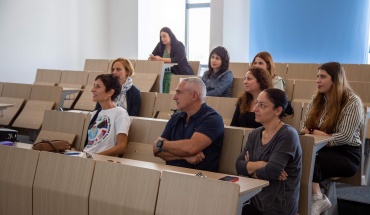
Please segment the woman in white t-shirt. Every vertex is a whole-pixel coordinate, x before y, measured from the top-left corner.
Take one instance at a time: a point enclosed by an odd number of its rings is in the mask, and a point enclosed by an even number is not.
[[[102,109],[94,111],[92,119],[89,126],[87,140],[85,144],[84,152],[93,153],[104,155],[115,156],[121,155],[125,153],[128,140],[128,132],[131,122],[130,118],[126,110],[121,107],[117,107],[114,103],[115,98],[121,93],[121,86],[117,77],[116,77],[111,74],[103,74],[97,76],[93,87],[91,90],[93,94],[93,101],[98,102]]]
[[[285,89],[285,80],[281,77],[275,74],[275,65],[273,60],[272,57],[269,52],[259,52],[253,59],[252,64],[251,62],[252,66],[256,66],[264,69],[268,71],[272,80],[272,82],[274,86],[274,88],[280,89],[284,91]]]

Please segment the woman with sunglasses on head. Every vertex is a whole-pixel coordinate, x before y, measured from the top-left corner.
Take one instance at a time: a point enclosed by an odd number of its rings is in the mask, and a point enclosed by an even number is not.
[[[121,86],[119,81],[119,77],[112,74],[103,74],[97,76],[93,87],[91,90],[93,94],[93,101],[98,102],[101,107],[101,109],[94,111],[89,125],[87,138],[83,152],[91,153],[95,153],[103,155],[116,156],[121,155],[125,153],[128,140],[128,133],[131,122],[130,118],[126,110],[121,107],[115,105],[114,100],[121,94]]]
[[[207,96],[224,97],[231,97],[232,95],[233,74],[229,69],[229,54],[225,48],[221,46],[216,46],[211,52],[209,56],[208,67],[209,68],[203,75],[202,79],[206,86],[207,92]]]
[[[134,69],[131,63],[128,59],[122,58],[118,58],[114,60],[110,69],[112,74],[118,77],[121,87],[121,92],[114,101],[115,104],[127,110],[129,116],[139,116],[141,105],[141,98],[140,91],[133,83],[131,76],[135,75],[134,74]],[[101,108],[98,102],[94,110],[97,110]]]
[[[258,96],[254,108],[256,122],[262,123],[262,127],[257,128],[249,133],[247,141],[241,153],[237,159],[236,168],[238,174],[269,181],[269,186],[262,188],[262,191],[253,197],[243,208],[243,214],[266,215],[296,215],[298,210],[298,204],[300,188],[300,181],[302,165],[301,159],[302,155],[298,134],[295,128],[283,123],[281,120],[284,116],[293,114],[294,112],[284,91],[273,88],[262,91]]]

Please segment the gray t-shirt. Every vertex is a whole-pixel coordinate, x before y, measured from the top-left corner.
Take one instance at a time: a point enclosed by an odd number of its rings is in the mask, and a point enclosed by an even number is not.
[[[259,179],[268,180],[270,185],[264,188],[255,196],[251,200],[255,207],[263,214],[267,214],[272,215],[276,214],[297,215],[300,185],[302,163],[301,162],[302,152],[297,131],[292,127],[288,125],[283,125],[267,144],[263,145],[262,144],[261,138],[264,127],[260,127],[251,132],[248,137],[246,144],[238,158],[236,164],[236,169],[239,175],[249,176],[246,167],[247,162],[244,157],[248,150],[249,156],[249,161],[266,161],[268,164],[263,168],[256,171],[256,174]],[[285,181],[278,180],[282,170],[285,170],[288,176]]]

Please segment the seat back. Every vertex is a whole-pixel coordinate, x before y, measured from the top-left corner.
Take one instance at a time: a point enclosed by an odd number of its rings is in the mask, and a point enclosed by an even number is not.
[[[88,74],[90,73],[83,71],[70,71],[64,70],[63,72],[62,70],[62,75],[60,83],[57,85],[63,87],[63,89],[69,88],[78,89],[83,89],[85,86],[87,82]],[[82,90],[78,92],[66,95],[63,102],[63,108],[67,109],[71,109],[81,94]]]
[[[292,97],[292,101],[298,100],[299,99],[300,101],[305,100],[310,100],[315,93],[317,89],[317,86],[316,81],[312,80],[295,80],[294,83],[294,88]]]
[[[4,83],[0,82],[0,95],[1,97],[2,93]]]
[[[235,62],[230,62],[229,65],[229,70],[231,70],[234,78],[244,78],[247,71],[248,71],[249,67],[249,63]]]
[[[135,73],[135,75],[131,77],[135,86],[141,91],[144,92],[150,92],[157,78],[158,74],[152,73]]]
[[[99,215],[103,214],[107,215],[126,214],[130,214],[145,215],[154,214],[160,178],[161,172],[156,170],[107,162],[101,161],[96,162],[89,200],[89,215]]]
[[[62,101],[62,96],[63,88],[60,86],[47,86],[37,85],[33,85],[31,90],[30,99],[30,100],[41,101],[49,101],[54,103],[55,104],[54,109],[58,109],[59,108]]]
[[[24,104],[24,99],[17,98],[1,97],[0,98],[0,103],[7,104],[11,104],[15,105],[13,107],[9,107],[2,111],[2,115],[0,118],[0,125],[4,125],[7,126],[12,124],[15,118],[16,118]]]
[[[40,129],[43,119],[45,110],[51,110],[54,106],[54,102],[50,101],[45,101],[29,100],[24,107],[21,112],[15,120],[12,126],[15,127],[33,129]]]
[[[153,148],[152,144],[157,138],[161,136],[168,121],[165,120],[149,118],[137,117],[132,117],[132,121],[129,132],[128,139],[128,143],[127,147],[126,152],[122,157],[126,158],[145,161],[159,163],[166,163],[162,159],[153,156]]]
[[[370,81],[370,65],[368,64],[342,64],[343,68],[345,69],[346,77],[348,81],[356,81],[361,82],[366,81]]]
[[[53,86],[57,85],[60,81],[62,71],[61,70],[43,69],[37,69],[34,85],[42,85]]]
[[[26,100],[28,100],[30,97],[32,85],[28,84],[10,83],[4,83],[2,94],[2,98],[3,97],[20,98]]]
[[[368,82],[357,82],[353,81],[349,82],[349,83],[351,87],[355,93],[357,95],[360,97],[364,105],[370,107],[370,79],[367,79]],[[370,69],[368,72],[370,73]]]
[[[86,114],[82,113],[69,112],[61,111],[45,111],[42,125],[42,129],[39,135],[36,140],[37,141],[41,139],[48,138],[49,140],[58,138],[55,133],[52,137],[48,137],[45,135],[50,135],[50,132],[64,133],[72,134],[73,138],[71,142],[74,146],[81,142],[84,126]],[[62,136],[62,140],[67,138]],[[47,131],[48,133],[44,134],[42,133]]]
[[[219,113],[222,117],[225,125],[230,125],[235,110],[237,99],[238,98],[219,97],[214,97],[208,96],[207,95],[206,100],[207,105],[211,107]]]
[[[39,151],[6,146],[0,146],[0,191],[0,214],[32,214],[32,188],[39,155]]]
[[[239,185],[222,181],[194,176],[185,174],[163,171],[160,184],[156,209],[156,214],[167,215],[171,215],[175,214],[179,215],[198,214],[210,214],[215,215],[236,214],[239,197]]]
[[[40,152],[36,173],[34,180],[33,193],[33,214],[47,215],[52,214],[57,215],[65,214],[88,215],[88,201],[94,169],[95,161],[91,159],[86,159],[54,153],[44,152]]]
[[[288,66],[287,75],[287,79],[297,79],[312,80],[316,80],[318,71],[319,64],[299,63],[289,63]]]
[[[311,214],[312,191],[312,181],[314,165],[316,157],[315,145],[315,141],[314,137],[310,136],[300,135],[299,137],[302,150],[302,173],[300,181],[300,193],[298,209],[298,214]]]
[[[294,86],[295,80],[291,79],[287,79],[286,81],[285,79],[286,86],[285,84],[285,88],[286,96],[287,94],[289,100],[292,101],[293,97]]]
[[[302,120],[303,104],[302,102],[293,102],[291,103],[293,110],[294,108],[294,115],[292,116],[289,115],[283,118],[282,121],[287,124],[288,124],[293,127],[298,131],[300,130],[301,120]]]
[[[156,97],[157,92],[141,92],[141,107],[139,115],[141,117],[153,117],[153,114]]]
[[[161,87],[160,81],[163,80],[162,74],[163,66],[164,65],[163,61],[155,61],[141,60],[137,60],[135,64],[135,73],[152,73],[157,74],[157,77],[155,82],[151,90],[149,91],[154,92],[160,92],[160,85]]]
[[[244,83],[243,83],[245,79],[244,77],[242,78],[235,78],[234,76],[233,80],[232,89],[232,96],[233,98],[237,98],[242,95],[245,91],[244,87]]]
[[[97,71],[108,72],[109,60],[110,59],[86,59],[85,62],[84,67],[84,71]]]
[[[235,167],[236,159],[239,155],[242,149],[242,147],[245,131],[243,128],[229,126],[225,126],[223,144],[220,161],[219,168],[218,172],[227,174],[236,175],[237,175],[237,173]]]
[[[275,74],[283,78],[283,79],[287,79],[288,65],[287,63],[276,63],[275,61],[274,65],[275,63]]]
[[[189,64],[193,71],[194,75],[198,75],[200,71],[200,61],[189,61]]]
[[[172,109],[173,110],[176,109],[176,104],[174,100],[173,102],[173,94],[161,93],[157,93],[156,99],[155,101],[153,113],[155,118],[164,119],[170,119],[170,118],[173,113]]]
[[[197,77],[199,76],[183,75],[172,75],[170,85],[170,94],[175,94],[176,92],[177,85],[180,83],[180,79],[190,77]]]

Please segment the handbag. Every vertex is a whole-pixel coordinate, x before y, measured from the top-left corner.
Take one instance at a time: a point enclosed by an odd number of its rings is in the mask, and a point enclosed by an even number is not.
[[[39,142],[34,144],[33,143],[32,149],[35,150],[53,152],[58,152],[56,153],[63,152],[66,150],[67,150],[71,149],[71,145],[68,141],[64,140],[50,140],[44,139]]]

